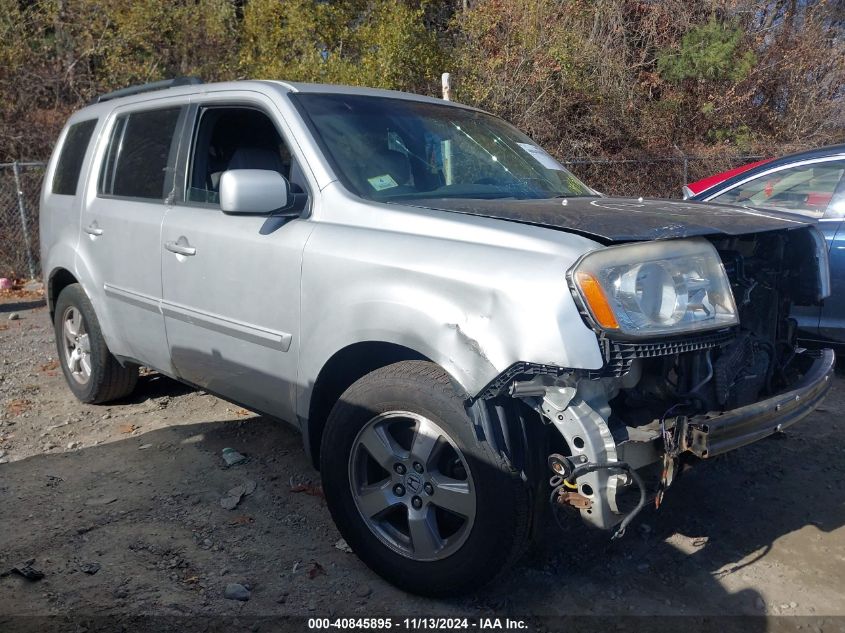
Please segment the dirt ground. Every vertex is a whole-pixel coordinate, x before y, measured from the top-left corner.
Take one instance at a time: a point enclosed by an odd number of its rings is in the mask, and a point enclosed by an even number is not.
[[[0,573],[30,559],[45,578],[33,582],[13,573],[0,576],[0,616],[84,613],[121,619],[141,614],[180,615],[430,616],[642,615],[845,615],[845,427],[841,414],[845,396],[845,380],[838,376],[831,395],[818,411],[785,433],[699,466],[672,487],[660,512],[647,510],[622,540],[610,544],[608,536],[576,530],[566,535],[550,525],[543,542],[504,578],[470,596],[448,601],[433,601],[405,594],[375,576],[352,554],[337,547],[339,537],[322,498],[313,490],[320,478],[304,454],[299,433],[284,423],[254,414],[153,373],[144,375],[132,399],[105,407],[79,404],[64,384],[44,303],[34,297],[0,302],[0,540]],[[226,491],[244,482],[255,482],[255,490],[230,511],[219,504]],[[238,582],[252,591],[247,602],[224,599],[225,585]],[[229,446],[249,457],[248,462],[226,469],[220,451]]]

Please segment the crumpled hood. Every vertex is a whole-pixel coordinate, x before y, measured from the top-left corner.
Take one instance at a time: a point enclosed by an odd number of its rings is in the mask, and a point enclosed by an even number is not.
[[[764,211],[726,205],[687,201],[602,197],[528,200],[498,199],[430,199],[415,201],[402,201],[404,205],[494,218],[555,228],[588,236],[606,242],[622,242],[677,238],[718,234],[737,235],[774,230],[796,228],[814,223],[796,216],[772,211]]]

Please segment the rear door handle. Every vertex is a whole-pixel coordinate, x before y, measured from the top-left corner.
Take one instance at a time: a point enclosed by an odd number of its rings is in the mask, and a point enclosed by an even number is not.
[[[165,242],[165,248],[169,251],[179,255],[188,256],[194,256],[196,253],[196,248],[182,243],[171,241]]]
[[[88,227],[85,228],[86,233],[93,236],[99,236],[103,234],[103,229],[99,228],[96,221],[91,223]]]

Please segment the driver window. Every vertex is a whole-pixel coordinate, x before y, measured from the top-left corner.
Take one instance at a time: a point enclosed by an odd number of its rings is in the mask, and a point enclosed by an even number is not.
[[[235,169],[259,169],[276,171],[291,182],[291,192],[301,192],[301,173],[296,167],[290,151],[270,118],[262,112],[253,108],[219,107],[210,107],[201,110],[195,136],[187,193],[187,201],[218,204],[220,178],[225,171]]]

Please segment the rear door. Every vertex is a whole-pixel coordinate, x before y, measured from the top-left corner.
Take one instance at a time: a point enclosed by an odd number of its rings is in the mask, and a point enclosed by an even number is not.
[[[220,211],[218,189],[221,174],[228,169],[264,169],[277,171],[292,181],[292,190],[309,187],[284,135],[284,121],[269,98],[219,92],[192,105],[191,122],[178,169],[182,183],[175,204],[166,216],[162,235],[163,311],[172,360],[179,377],[232,400],[293,422],[299,341],[300,276],[302,253],[313,224],[306,218],[227,215]]]
[[[831,271],[832,293],[822,306],[793,306],[791,313],[803,333],[811,338],[828,336],[845,324],[845,236],[842,232],[843,224],[843,212],[837,211],[841,185],[845,171],[845,159],[841,156],[829,156],[778,167],[743,181],[726,190],[719,191],[706,198],[707,201],[778,209],[796,213],[819,220],[818,227],[824,235],[829,249]],[[843,336],[841,331],[837,336]]]
[[[93,170],[87,186],[86,199],[81,218],[82,233],[78,253],[94,282],[88,290],[100,320],[107,320],[114,337],[107,342],[115,355],[128,357],[172,375],[163,319],[160,311],[161,287],[161,226],[167,210],[167,198],[172,193],[180,127],[187,113],[187,107],[174,102],[156,101],[118,109],[112,113],[106,126],[107,140],[98,150],[98,169]]]

